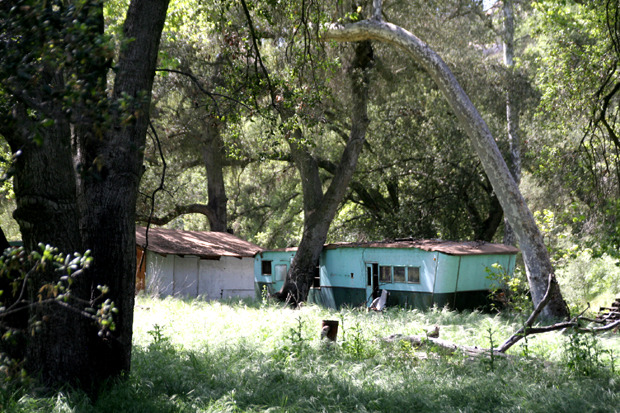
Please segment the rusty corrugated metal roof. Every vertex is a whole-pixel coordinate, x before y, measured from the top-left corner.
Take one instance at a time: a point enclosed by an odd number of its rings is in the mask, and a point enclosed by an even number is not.
[[[262,248],[254,244],[239,238],[229,233],[198,231],[189,231],[175,230],[160,228],[150,228],[148,234],[148,244],[147,249],[160,254],[189,255],[194,255],[203,258],[207,258],[216,259],[225,256],[242,258],[243,257],[252,257],[262,250]],[[137,245],[143,248],[146,243],[144,227],[136,227],[136,241]]]
[[[480,241],[454,241],[432,240],[421,240],[407,239],[405,240],[393,240],[374,242],[344,243],[335,243],[325,245],[324,249],[351,248],[416,248],[428,251],[435,251],[451,255],[486,255],[509,254],[516,254],[520,251],[515,247],[502,244],[497,244]]]

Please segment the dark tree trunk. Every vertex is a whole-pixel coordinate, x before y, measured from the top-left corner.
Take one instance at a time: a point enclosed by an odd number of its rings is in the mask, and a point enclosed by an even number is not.
[[[42,120],[31,116],[22,104],[18,103],[13,108],[12,128],[3,130],[3,134],[9,143],[13,152],[21,151],[14,165],[14,188],[17,206],[14,216],[20,227],[23,242],[27,250],[38,249],[37,243],[49,244],[64,252],[70,253],[83,250],[79,227],[79,216],[77,203],[76,180],[72,155],[70,124],[60,116],[54,124],[38,130],[39,140],[32,140],[32,131],[37,129],[35,123]],[[8,348],[8,353],[13,357],[26,359],[26,370],[39,374],[44,383],[85,382],[90,379],[90,373],[86,367],[88,352],[84,331],[90,328],[90,321],[77,317],[74,312],[64,308],[50,305],[33,307],[22,306],[22,310],[7,320],[9,325],[16,331],[18,348]],[[29,296],[30,301],[36,301],[41,286],[48,283],[56,283],[57,277],[54,273],[39,274],[30,285]],[[84,299],[88,281],[81,277],[72,287],[73,294]],[[59,72],[48,75],[53,87],[62,88],[62,76]],[[47,109],[57,113],[61,112],[58,101],[47,102]],[[29,334],[34,322],[43,321],[35,335]]]
[[[6,237],[6,236],[2,228],[0,228],[0,251],[4,251],[11,246],[10,245],[10,244]]]
[[[19,225],[25,247],[30,250],[36,248],[38,243],[50,244],[64,251],[78,251],[82,249],[81,239],[79,231],[76,184],[76,178],[71,149],[71,140],[70,125],[66,120],[58,119],[54,125],[39,130],[40,138],[37,142],[32,139],[32,130],[36,128],[35,123],[43,119],[32,119],[23,104],[16,104],[13,109],[13,129],[4,129],[3,135],[9,144],[13,153],[20,152],[14,165],[14,178],[13,185],[17,206],[13,215]],[[55,74],[56,79],[62,77]]]
[[[94,299],[100,296],[99,285],[109,286],[109,293],[103,297],[112,300],[119,311],[114,318],[116,329],[103,337],[98,336],[98,326],[75,311],[69,311],[57,305],[33,307],[33,321],[43,320],[39,331],[28,339],[26,346],[27,368],[34,376],[38,375],[44,383],[53,386],[71,384],[87,389],[130,369],[135,273],[135,201],[142,170],[142,155],[149,118],[149,105],[160,36],[166,15],[168,0],[131,0],[124,27],[125,40],[117,66],[113,96],[110,101],[105,87],[109,69],[109,57],[96,45],[103,30],[103,3],[95,1],[71,11],[74,15],[58,30],[66,30],[77,22],[86,25],[87,29],[73,33],[84,37],[70,47],[73,54],[86,53],[90,56],[82,61],[69,60],[50,65],[59,55],[47,56],[45,46],[30,52],[40,52],[44,70],[39,83],[7,84],[15,98],[12,115],[0,130],[10,143],[13,151],[22,151],[15,166],[16,218],[19,224],[26,247],[33,250],[38,242],[48,243],[67,253],[91,249],[95,263],[71,285],[72,296],[96,306]],[[39,36],[46,47],[46,36],[52,34],[66,41],[64,35],[43,29]],[[37,280],[32,293],[36,295],[38,286],[51,281],[53,274]],[[79,79],[80,88],[65,88],[65,79]],[[40,15],[57,12],[42,5]],[[64,97],[74,100],[68,108]],[[29,64],[38,64],[35,57]]]
[[[370,41],[356,43],[355,55],[349,72],[352,96],[351,132],[339,164],[327,191],[323,193],[318,164],[309,152],[307,147],[299,145],[300,139],[289,142],[292,156],[299,171],[304,195],[304,232],[296,254],[283,286],[276,296],[293,304],[297,304],[307,300],[308,295],[323,246],[326,240],[329,228],[338,208],[344,197],[356,167],[357,161],[365,140],[366,130],[369,122],[367,112],[369,72],[373,59],[373,53]],[[302,133],[297,131],[298,136]]]
[[[206,135],[204,139],[203,152],[203,160],[207,175],[208,194],[207,215],[211,231],[220,232],[227,232],[227,199],[223,172],[224,144],[221,135],[221,122],[217,119],[212,119],[206,129]]]
[[[89,355],[89,364],[98,377],[109,377],[116,376],[130,368],[136,267],[135,210],[138,189],[143,170],[143,149],[149,121],[149,110],[160,39],[168,6],[168,0],[133,0],[130,5],[124,25],[125,39],[133,39],[123,47],[117,68],[113,94],[113,102],[128,101],[130,110],[114,112],[115,124],[106,134],[104,138],[89,134],[81,137],[80,163],[86,170],[80,183],[82,222],[84,246],[92,251],[96,263],[88,273],[91,278],[90,299],[99,296],[98,286],[105,285],[109,287],[109,293],[103,298],[112,300],[119,310],[115,319],[116,329],[107,337],[101,340],[95,335]]]
[[[489,205],[489,210],[486,218],[479,227],[479,231],[476,235],[476,239],[486,241],[491,243],[503,219],[503,211],[500,202],[494,194],[490,194]]]
[[[486,184],[481,185],[487,195],[488,203],[485,217],[479,212],[480,202],[470,198],[465,187],[460,196],[468,212],[470,221],[474,232],[474,239],[491,242],[501,223],[502,223],[503,213],[500,202],[494,194],[492,186],[486,180]]]

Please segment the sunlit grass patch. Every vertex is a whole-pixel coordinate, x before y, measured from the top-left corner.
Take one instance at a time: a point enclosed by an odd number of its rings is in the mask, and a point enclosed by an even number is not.
[[[422,335],[433,326],[440,326],[440,338],[460,344],[488,347],[492,338],[497,345],[520,326],[519,318],[473,312],[456,312],[436,308],[426,312],[393,308],[381,313],[351,308],[335,311],[311,305],[295,310],[277,305],[242,301],[216,302],[138,297],[134,325],[133,370],[126,378],[110,383],[93,404],[80,392],[67,392],[49,397],[35,396],[27,390],[4,394],[13,399],[1,401],[8,411],[161,412],[379,412],[414,411],[418,412],[613,411],[620,403],[620,375],[606,366],[587,373],[568,368],[565,346],[569,336],[560,332],[534,337],[510,351],[515,357],[508,359],[473,358],[435,350],[431,347],[417,348],[407,341],[384,342],[383,338],[391,334]],[[337,340],[334,344],[320,339],[322,320],[336,320],[340,323]],[[617,335],[609,334],[597,339],[598,349],[620,354]]]

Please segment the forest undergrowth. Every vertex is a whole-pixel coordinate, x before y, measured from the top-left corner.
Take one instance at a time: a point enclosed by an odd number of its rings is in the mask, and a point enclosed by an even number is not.
[[[0,404],[5,411],[20,412],[337,412],[505,412],[519,411],[606,412],[620,411],[620,341],[617,333],[575,335],[568,331],[528,337],[510,350],[511,357],[468,357],[458,354],[449,354],[433,347],[415,348],[407,341],[384,342],[383,338],[392,334],[423,335],[430,328],[439,327],[440,338],[459,344],[493,348],[519,328],[523,317],[433,309],[426,312],[393,308],[381,313],[349,308],[334,311],[311,305],[294,310],[266,301],[206,301],[138,297],[135,311],[132,373],[121,380],[110,382],[94,401],[84,394],[70,389],[54,394],[39,394],[34,387],[5,385],[0,392]],[[337,341],[333,343],[320,339],[321,323],[326,319],[339,321]]]

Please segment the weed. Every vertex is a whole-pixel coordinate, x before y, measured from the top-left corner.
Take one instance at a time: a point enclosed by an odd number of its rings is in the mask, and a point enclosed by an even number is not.
[[[266,285],[263,285],[262,289],[261,290],[261,301],[262,307],[269,307],[274,304],[274,299],[272,298]]]
[[[343,339],[342,348],[344,352],[351,355],[356,359],[360,360],[364,358],[367,352],[366,349],[366,342],[363,335],[363,332],[358,321],[351,330],[350,339],[346,340]],[[344,326],[344,319],[342,323]]]
[[[530,357],[529,341],[530,339],[528,335],[524,332],[521,344],[521,349],[523,357],[528,358]]]
[[[610,352],[602,349],[599,341],[596,335],[592,333],[582,333],[573,328],[565,344],[564,352],[566,365],[571,372],[586,376],[591,376],[604,371],[606,367],[604,362],[603,355]],[[612,373],[614,369],[612,361],[611,365]],[[613,352],[611,357],[613,361]]]
[[[490,344],[489,347],[489,369],[492,371],[496,370],[495,369],[495,344],[493,338],[493,330],[490,326],[487,330]]]
[[[300,315],[295,320],[295,325],[288,328],[287,333],[284,338],[284,343],[280,345],[272,355],[272,358],[277,361],[282,361],[289,362],[294,359],[298,359],[306,353],[309,347],[308,340],[304,337],[303,333],[305,322]]]
[[[169,339],[164,333],[164,328],[158,324],[154,324],[151,330],[147,331],[147,333],[152,339],[152,345],[159,346],[169,343]]]

